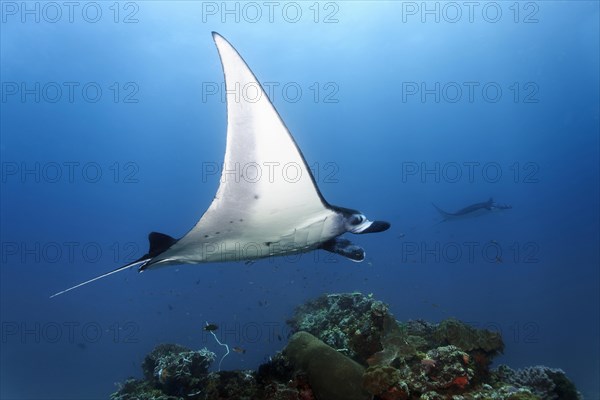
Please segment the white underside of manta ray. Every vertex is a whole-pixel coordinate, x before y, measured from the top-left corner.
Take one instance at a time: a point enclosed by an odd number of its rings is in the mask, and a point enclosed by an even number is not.
[[[300,150],[258,81],[243,59],[228,41],[213,31],[213,36],[222,62],[227,92],[227,142],[220,184],[213,202],[192,229],[178,240],[164,234],[153,232],[149,235],[150,247],[149,252],[136,261],[57,293],[53,297],[131,267],[138,266],[140,271],[167,265],[249,260],[304,252],[321,249],[339,254],[357,262],[365,259],[365,250],[338,236],[348,232],[360,234],[384,231],[390,227],[389,223],[381,221],[370,221],[359,211],[330,205],[322,196]],[[252,170],[263,171],[259,178],[245,179],[230,171]],[[258,95],[247,99],[239,95],[241,88],[256,88]],[[290,166],[294,174],[268,173],[264,171],[280,171]]]

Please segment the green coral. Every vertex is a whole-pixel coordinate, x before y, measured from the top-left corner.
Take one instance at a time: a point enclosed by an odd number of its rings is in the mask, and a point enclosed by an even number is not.
[[[446,400],[446,396],[439,394],[435,392],[425,392],[427,393],[423,393],[419,398],[419,400]]]
[[[201,377],[206,374],[211,363],[215,359],[215,354],[205,349],[197,351],[188,351],[176,353],[169,353],[157,359],[155,370],[155,376],[158,381],[158,385],[166,394],[178,395],[183,393],[187,394],[195,392],[200,385]]]
[[[181,398],[168,395],[153,387],[149,381],[145,381],[133,379],[128,379],[122,384],[120,386],[118,391],[110,395],[110,400],[178,400]]]
[[[505,400],[541,400],[539,397],[531,393],[527,392],[520,392],[512,394],[505,398]]]
[[[155,374],[155,369],[159,360],[164,357],[176,353],[188,352],[190,349],[186,347],[176,344],[159,344],[146,356],[142,364],[142,370],[145,378],[150,381],[157,382]]]

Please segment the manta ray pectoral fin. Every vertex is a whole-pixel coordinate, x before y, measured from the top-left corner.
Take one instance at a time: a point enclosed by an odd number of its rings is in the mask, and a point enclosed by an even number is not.
[[[151,259],[140,259],[125,265],[103,274],[86,281],[78,284],[62,291],[56,293],[50,296],[50,299],[60,295],[93,282],[101,279],[111,275],[125,270],[138,265],[142,265],[140,268]]]
[[[326,251],[338,254],[351,260],[355,262],[361,262],[365,259],[366,253],[363,248],[350,242],[349,240],[341,238],[334,238],[322,244],[321,248]]]
[[[212,32],[222,62],[226,91],[227,113],[227,133],[225,153],[220,182],[216,195],[210,206],[191,230],[168,249],[161,258],[179,258],[183,252],[193,252],[187,258],[187,262],[236,261],[246,258],[247,250],[256,246],[269,248],[261,245],[283,237],[296,227],[305,225],[307,219],[313,218],[320,220],[333,214],[317,187],[315,178],[291,134],[256,77],[236,49],[218,33]],[[297,174],[295,178],[291,180],[286,166],[293,166]],[[239,95],[240,88],[249,88],[253,96]],[[242,252],[234,250],[236,246],[243,248]],[[158,263],[149,262],[148,269]],[[258,175],[248,175],[253,173],[258,170]],[[238,170],[244,173],[231,173]]]

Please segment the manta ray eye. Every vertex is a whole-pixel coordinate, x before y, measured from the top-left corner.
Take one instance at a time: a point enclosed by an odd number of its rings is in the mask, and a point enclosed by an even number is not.
[[[361,215],[353,215],[350,219],[350,224],[355,225],[357,225],[363,222],[365,218]]]

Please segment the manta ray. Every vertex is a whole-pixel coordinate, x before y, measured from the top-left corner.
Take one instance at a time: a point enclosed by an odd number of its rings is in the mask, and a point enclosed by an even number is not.
[[[227,93],[227,136],[225,154],[219,187],[213,201],[192,229],[179,239],[157,232],[149,233],[149,252],[133,262],[52,295],[54,297],[128,268],[137,267],[140,272],[169,265],[251,260],[307,252],[319,249],[338,254],[356,262],[364,261],[364,249],[339,236],[348,232],[359,234],[382,232],[391,226],[386,221],[370,221],[359,211],[329,204],[320,191],[303,155],[283,121],[250,68],[232,45],[217,32],[212,34],[221,60]],[[240,176],[239,171],[255,171],[251,176]],[[242,87],[246,93],[254,90],[251,96],[239,96]]]
[[[459,219],[472,217],[476,217],[493,211],[511,209],[512,206],[504,204],[498,204],[494,202],[493,198],[489,198],[486,202],[482,202],[473,204],[463,208],[455,212],[448,212],[441,209],[439,207],[432,203],[433,207],[440,213],[443,218],[442,222]]]

